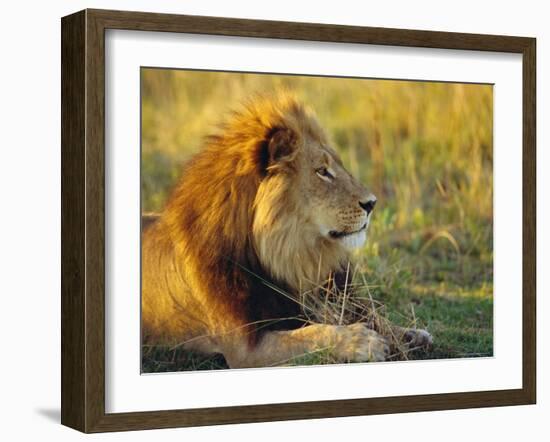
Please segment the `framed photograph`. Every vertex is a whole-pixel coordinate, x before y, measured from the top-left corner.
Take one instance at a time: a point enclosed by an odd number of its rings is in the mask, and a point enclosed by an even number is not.
[[[534,38],[97,10],[87,10],[62,18],[62,423],[84,432],[97,432],[530,404],[536,401],[535,288],[536,239],[535,174],[535,42]]]

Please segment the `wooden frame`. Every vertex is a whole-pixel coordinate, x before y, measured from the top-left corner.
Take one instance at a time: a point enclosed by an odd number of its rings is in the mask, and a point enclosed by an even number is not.
[[[535,304],[536,270],[536,139],[536,60],[536,40],[532,38],[314,24],[99,10],[86,10],[62,18],[62,404],[61,419],[63,424],[85,432],[97,432],[329,417],[527,404],[536,403],[536,313]],[[110,414],[105,414],[105,278],[104,261],[105,239],[105,162],[105,95],[105,29],[178,32],[219,35],[435,48],[522,53],[523,62],[523,385],[521,389],[279,404]]]

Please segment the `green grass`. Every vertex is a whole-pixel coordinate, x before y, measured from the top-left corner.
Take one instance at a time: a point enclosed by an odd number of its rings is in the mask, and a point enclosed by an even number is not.
[[[143,70],[142,75],[142,205],[145,212],[161,210],[169,190],[178,177],[181,163],[200,148],[202,138],[209,133],[225,112],[254,93],[288,88],[315,110],[347,167],[377,195],[379,201],[373,219],[367,244],[356,256],[357,270],[355,283],[368,289],[369,295],[384,306],[379,313],[395,324],[429,329],[434,339],[433,349],[401,355],[400,359],[423,359],[491,356],[493,351],[492,134],[492,86],[482,85],[322,78],[153,70]],[[143,349],[143,371],[150,372],[224,368],[225,364],[222,357],[209,358],[175,349],[157,347]],[[331,362],[323,351],[290,362],[296,364],[315,364]]]

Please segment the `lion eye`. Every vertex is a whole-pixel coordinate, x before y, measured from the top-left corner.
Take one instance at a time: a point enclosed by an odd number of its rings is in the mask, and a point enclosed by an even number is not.
[[[330,181],[334,179],[334,177],[325,166],[320,168],[316,169],[316,174],[321,178],[327,181]]]

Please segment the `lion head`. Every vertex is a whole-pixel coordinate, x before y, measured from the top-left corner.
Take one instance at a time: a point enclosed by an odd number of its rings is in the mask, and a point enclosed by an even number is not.
[[[254,244],[261,262],[274,276],[296,288],[306,288],[311,285],[316,285],[332,271],[340,269],[346,263],[350,251],[363,245],[366,239],[369,223],[377,198],[348,172],[312,112],[293,99],[286,96],[274,101],[260,102],[249,107],[249,112],[265,116],[267,107],[269,126],[263,146],[267,160],[266,172],[258,187],[253,206],[254,210],[252,226]]]

